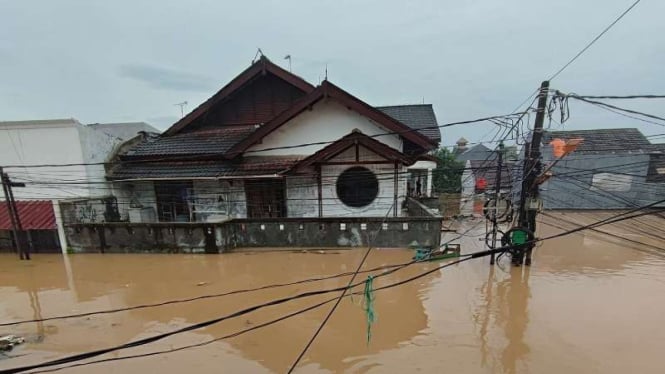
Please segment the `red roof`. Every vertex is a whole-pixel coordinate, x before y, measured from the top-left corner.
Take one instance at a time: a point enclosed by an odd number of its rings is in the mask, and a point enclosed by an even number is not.
[[[15,201],[18,211],[23,230],[45,230],[56,229],[56,222],[52,201]],[[12,225],[8,209],[8,205],[6,201],[0,201],[0,230],[12,230]]]

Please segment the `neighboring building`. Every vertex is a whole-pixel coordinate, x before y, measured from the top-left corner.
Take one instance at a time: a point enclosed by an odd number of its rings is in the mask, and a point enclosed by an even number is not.
[[[410,105],[384,106],[376,108],[383,112],[423,134],[439,143],[441,139],[441,135],[432,105],[430,104],[414,104]],[[408,167],[407,182],[407,195],[417,197],[432,197],[432,183],[433,181],[432,172],[436,167],[436,159],[424,157]],[[419,185],[421,186],[418,192]]]
[[[5,171],[13,181],[26,183],[26,187],[14,189],[14,197],[18,202],[20,215],[25,217],[25,230],[49,230],[55,236],[54,229],[63,230],[59,202],[81,199],[103,199],[112,195],[110,185],[106,182],[104,163],[115,147],[142,131],[159,131],[144,123],[129,123],[84,125],[73,119],[54,119],[50,120],[15,121],[0,122],[0,164],[4,166],[61,165],[49,167],[15,167],[5,168]],[[6,208],[0,211],[0,231],[4,231],[3,236],[7,239],[10,228]],[[53,249],[49,240],[43,240],[40,249]],[[81,213],[89,216],[94,209],[82,209]],[[64,235],[60,235],[60,242],[64,251]],[[103,213],[100,208],[98,220],[104,220]],[[7,243],[0,243],[0,246],[7,247]],[[58,222],[54,226],[52,216]],[[40,243],[34,243],[38,248]]]
[[[437,166],[426,154],[437,147],[441,137],[431,104],[375,108],[326,80],[316,87],[262,57],[218,92],[159,136],[146,136],[134,146],[120,148],[106,177],[113,182],[122,221],[132,223],[138,228],[155,222],[211,224],[199,242],[187,244],[180,240],[178,246],[218,251],[237,246],[327,245],[367,245],[367,238],[360,232],[378,227],[390,231],[398,228],[404,238],[422,238],[417,220],[406,220],[407,175],[420,173],[424,189],[431,190],[431,171]],[[319,235],[332,230],[337,236],[328,235],[316,241],[298,236],[311,229]],[[423,242],[439,243],[439,226]],[[274,226],[280,221],[276,234],[266,235]],[[289,231],[295,221],[298,232]],[[387,233],[381,239],[391,240]]]
[[[495,194],[497,183],[498,162],[497,159],[486,160],[470,160],[466,161],[464,171],[461,176],[462,184],[460,212],[464,216],[480,213],[480,208],[485,201],[485,194]],[[509,161],[505,161],[502,166],[500,184],[500,195],[507,196],[512,188],[512,178],[514,163]]]
[[[553,177],[542,185],[540,193],[545,209],[625,209],[648,204],[665,199],[665,144],[652,144],[638,129],[632,128],[568,131],[549,131],[544,133],[542,145],[543,163],[544,167],[555,160],[550,143],[553,139],[568,139],[583,138],[583,142],[574,152],[561,159],[552,169]]]
[[[497,157],[496,152],[490,149],[481,143],[480,143],[469,148],[465,145],[467,144],[466,139],[462,138],[458,140],[457,147],[453,150],[457,160],[462,162],[471,161],[480,161],[495,160]]]

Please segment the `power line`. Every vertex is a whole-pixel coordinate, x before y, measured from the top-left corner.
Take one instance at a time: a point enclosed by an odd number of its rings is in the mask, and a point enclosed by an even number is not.
[[[50,317],[38,319],[25,320],[13,322],[0,323],[0,327],[11,326],[29,323],[43,322],[47,321],[74,318],[86,317],[94,315],[109,314],[133,310],[165,306],[172,304],[186,303],[205,299],[222,297],[231,295],[251,292],[273,288],[277,288],[306,283],[328,280],[352,275],[355,272],[346,272],[327,276],[305,279],[291,282],[266,285],[248,289],[242,289],[213,294],[202,295],[197,297],[182,299],[170,300],[156,303],[137,305],[128,307],[73,314]],[[385,265],[361,271],[358,274],[405,267],[420,262],[413,260],[405,263],[390,265]],[[476,228],[483,221],[479,221],[464,232],[442,244],[442,246],[466,236],[472,230]]]
[[[160,334],[121,345],[66,357],[38,364],[0,370],[0,374],[11,374],[46,367],[65,364],[82,360],[115,351],[143,345],[177,334],[201,328],[269,306],[281,304],[294,299],[339,291],[350,287],[343,287],[327,290],[306,292],[291,297],[274,300],[263,304],[253,306],[228,315],[199,323],[169,332]],[[654,213],[648,209],[665,201],[663,200],[658,202],[647,205],[583,226],[565,232],[534,240],[528,243],[533,243],[553,239],[596,227],[619,222]],[[464,255],[462,259],[458,260],[394,283],[373,289],[376,291],[399,286],[438,271],[445,267],[473,259],[487,256],[493,253],[502,253],[514,246],[507,246],[499,248],[476,252]],[[352,288],[364,283],[360,282],[350,286]],[[383,276],[396,270],[378,275]],[[80,365],[92,364],[96,362],[89,362]],[[116,359],[124,359],[122,356]],[[57,368],[51,371],[63,369]],[[648,211],[639,213],[644,210]]]
[[[127,160],[112,162],[80,163],[49,164],[13,165],[4,165],[3,168],[34,168],[57,167],[89,166],[102,165],[129,164],[157,163],[161,162],[180,161],[209,161],[204,158],[214,156],[221,156],[224,154],[209,154],[207,155],[198,155],[176,158],[168,157],[146,160]],[[440,125],[423,127],[416,129],[411,129],[400,131],[380,133],[366,136],[373,138],[390,135],[398,135],[406,133],[415,132],[425,129],[444,128],[459,125],[489,121],[490,120],[517,116],[523,113],[511,113],[511,114],[492,116],[468,120],[452,122]],[[274,150],[294,149],[299,148],[317,145],[325,145],[337,142],[340,139],[334,139],[336,140],[304,143],[293,145],[267,148],[258,150],[247,151],[243,154],[262,152]]]
[[[342,292],[335,302],[332,307],[315,332],[295,360],[288,371],[289,374],[293,372],[293,371],[320,333],[329,320],[344,297],[347,291],[352,284],[363,265],[371,252],[372,248],[368,234],[368,247],[364,255],[348,283],[346,288]],[[388,217],[392,209],[397,209],[394,203],[386,213],[384,220]],[[375,234],[379,234],[377,230]]]
[[[615,110],[632,114],[643,116],[645,117],[662,121],[665,121],[665,118],[651,114],[620,107],[598,101],[583,98],[574,94],[569,94],[562,97],[567,98],[571,98],[576,99],[580,101],[599,106],[601,106]],[[659,125],[665,126],[665,124],[661,124]]]
[[[577,95],[578,97],[586,99],[665,99],[665,95],[656,95],[650,94],[652,95],[625,95],[621,96],[617,95],[596,96],[590,95]]]
[[[637,0],[631,5],[612,22],[599,34],[565,64],[548,79],[550,81],[557,77],[561,73],[576,60],[585,52],[597,41],[606,33],[627,14],[642,0]]]
[[[253,288],[228,291],[223,293],[209,294],[190,298],[170,300],[156,303],[144,304],[128,307],[104,310],[73,314],[56,316],[38,319],[22,320],[21,321],[0,323],[0,327],[12,326],[29,323],[33,323],[74,318],[86,317],[95,315],[110,314],[134,310],[158,307],[202,300],[216,298],[274,288],[279,288],[283,287],[327,280],[348,276],[354,274],[354,272],[346,272],[322,277],[305,279],[284,283],[271,284]],[[398,264],[381,266],[366,270],[361,271],[358,273],[369,273],[381,270],[397,268],[407,266],[414,263],[411,260],[410,262]]]

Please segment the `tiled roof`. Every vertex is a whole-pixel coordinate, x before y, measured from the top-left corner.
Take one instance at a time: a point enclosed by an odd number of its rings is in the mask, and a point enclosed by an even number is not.
[[[441,140],[441,135],[432,105],[430,104],[417,104],[413,105],[405,105],[389,106],[375,107],[379,110],[408,126],[413,129],[417,129],[419,133],[438,142]]]
[[[128,156],[158,156],[181,155],[199,155],[222,154],[228,150],[234,145],[256,130],[254,126],[243,126],[241,127],[223,127],[218,129],[176,134],[172,136],[162,136],[154,138],[148,138],[131,149],[124,155]]]
[[[483,144],[478,144],[456,155],[456,159],[459,161],[467,161],[469,160],[476,161],[493,160],[497,158],[497,154]]]
[[[549,144],[551,140],[558,138],[563,139],[584,138],[583,143],[577,148],[575,152],[594,152],[598,153],[609,152],[643,152],[647,151],[651,144],[645,136],[636,128],[620,128],[618,129],[601,129],[587,130],[565,131],[546,131],[543,135],[543,145]]]
[[[206,178],[241,177],[277,174],[286,170],[300,161],[301,157],[281,156],[256,156],[243,158],[242,162],[233,162],[225,160],[187,161],[127,162],[116,165],[109,171],[108,177],[115,180],[130,179],[173,179]]]
[[[52,202],[50,201],[41,200],[37,201],[16,201],[16,205],[23,230],[47,230],[56,229],[56,222]],[[12,230],[11,220],[6,201],[0,202],[0,230]]]

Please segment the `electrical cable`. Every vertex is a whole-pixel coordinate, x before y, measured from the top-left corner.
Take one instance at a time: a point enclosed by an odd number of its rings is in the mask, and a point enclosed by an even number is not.
[[[581,50],[557,71],[548,79],[550,81],[557,77],[561,73],[576,60],[585,52],[596,42],[627,14],[642,0],[637,0],[631,5],[612,22],[599,34],[593,39]]]
[[[34,369],[65,364],[82,360],[111,352],[148,344],[166,337],[215,324],[227,319],[237,317],[268,306],[278,305],[299,298],[313,296],[355,287],[364,282],[360,282],[351,286],[318,291],[307,292],[285,298],[273,300],[263,304],[253,306],[221,317],[195,324],[169,332],[138,340],[117,346],[74,355],[42,363],[7,369],[0,370],[0,374],[11,374]],[[564,236],[592,228],[623,221],[641,216],[653,214],[653,209],[648,210],[654,206],[665,202],[664,200],[633,209],[597,222],[543,238],[535,239],[534,243]],[[486,250],[463,255],[464,258],[442,266],[448,266],[475,258],[483,257],[495,253],[504,252],[510,248],[503,247],[494,249]],[[439,270],[440,266],[437,268],[389,285],[376,288],[374,290],[380,290],[395,287],[420,278]],[[387,272],[379,275],[380,276],[387,274]]]
[[[368,236],[368,247],[365,253],[348,283],[346,288],[342,292],[335,302],[332,307],[315,332],[292,364],[287,373],[291,374],[316,339],[333,314],[355,279],[370,253],[372,249],[372,246]],[[393,205],[387,212],[384,218],[385,221],[392,209],[397,209],[397,207]],[[377,230],[376,234],[379,234]],[[375,234],[374,240],[376,238]]]
[[[112,162],[78,163],[50,164],[11,165],[4,165],[3,168],[34,168],[57,167],[90,166],[97,166],[121,164],[138,164],[168,162],[172,162],[175,158],[169,157],[146,160],[128,160]],[[390,135],[398,135],[406,133],[415,132],[425,129],[443,128],[454,126],[488,121],[494,119],[516,116],[523,113],[512,113],[510,114],[484,117],[471,120],[467,120],[452,122],[440,125],[424,127],[416,129],[411,129],[400,131],[388,132],[371,135],[366,136],[373,138]],[[243,152],[245,154],[250,153],[299,148],[317,145],[322,145],[331,144],[338,141],[338,139],[331,141],[304,143],[293,145],[267,148],[263,149]],[[193,157],[179,157],[175,160],[182,161],[206,161],[204,158],[217,155],[220,156],[220,154],[213,154],[211,155],[196,155]]]

